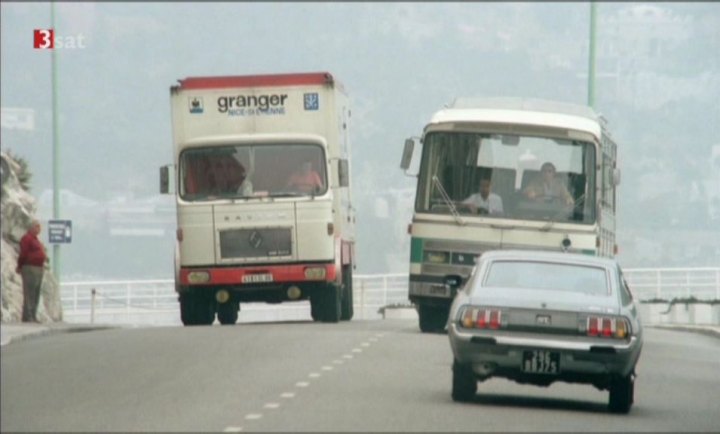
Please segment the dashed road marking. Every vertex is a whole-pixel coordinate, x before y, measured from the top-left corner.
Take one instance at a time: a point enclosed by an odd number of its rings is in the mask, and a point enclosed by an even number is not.
[[[334,360],[333,363],[339,365],[343,364],[345,362],[342,360]]]
[[[262,418],[262,414],[258,414],[256,413],[254,414],[249,414],[245,416],[245,419],[248,420],[256,420]]]
[[[361,353],[362,351],[362,349],[356,348],[352,349],[352,352],[357,353]]]
[[[280,407],[280,404],[278,403],[274,403],[270,402],[272,403],[266,403],[264,406],[264,408],[271,409],[276,409]]]
[[[309,374],[310,379],[311,378],[317,378],[321,376],[321,374],[317,373],[313,373],[315,372]]]
[[[308,387],[310,383],[306,382],[297,382],[296,385],[296,387]]]
[[[285,392],[287,393],[282,393],[280,396],[283,398],[293,398],[295,397],[295,393],[289,392]]]
[[[364,343],[361,343],[361,346],[365,347],[369,347],[370,345],[370,344],[366,342],[362,342]]]
[[[352,359],[353,357],[354,356],[350,354],[346,354],[346,355],[341,356],[346,359]]]
[[[322,368],[321,369],[326,371],[330,371],[334,369],[332,366],[322,366]]]
[[[242,432],[244,428],[240,427],[236,427],[230,426],[232,427],[227,427],[222,431],[227,432]]]
[[[378,342],[378,338],[374,337],[370,337],[368,340],[371,342]]]

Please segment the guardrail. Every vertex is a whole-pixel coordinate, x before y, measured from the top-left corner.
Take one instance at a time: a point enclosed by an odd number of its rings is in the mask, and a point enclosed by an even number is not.
[[[179,309],[172,279],[147,280],[67,282],[61,284],[61,296],[65,320],[69,322],[109,322],[153,324],[180,324]],[[646,269],[625,269],[624,273],[632,292],[638,300],[683,298],[694,297],[701,300],[720,299],[720,268],[676,268]],[[380,308],[391,305],[408,305],[408,273],[390,274],[354,274],[353,279],[355,319],[381,319]],[[309,302],[298,302],[273,305],[261,303],[243,303],[239,321],[293,320],[309,318]]]

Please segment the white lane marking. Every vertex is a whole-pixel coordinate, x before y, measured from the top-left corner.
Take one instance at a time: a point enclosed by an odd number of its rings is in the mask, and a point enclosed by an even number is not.
[[[296,387],[308,387],[310,383],[306,382],[297,382],[296,385]]]
[[[317,378],[321,376],[321,374],[317,373],[310,373],[309,376],[311,378]]]
[[[274,403],[270,402],[272,403],[266,403],[264,406],[264,408],[269,409],[276,409],[280,407],[280,404],[278,403]]]
[[[361,346],[365,347],[369,347],[370,345],[370,344],[366,342],[362,342],[364,343],[361,343]]]
[[[368,340],[371,342],[378,342],[378,338],[374,337],[370,337]]]
[[[346,359],[352,359],[353,357],[354,356],[350,354],[346,354],[346,355],[341,356]]]
[[[379,338],[384,337],[385,334],[383,333],[379,333],[375,335]]]
[[[247,420],[256,420],[262,418],[262,414],[249,414],[245,416],[246,421]]]
[[[343,364],[345,362],[342,360],[334,360],[333,363],[339,365]]]
[[[332,366],[322,366],[322,368],[321,369],[326,371],[330,371],[334,369]]]
[[[362,349],[356,348],[352,349],[352,352],[357,353],[361,353],[362,351]]]
[[[227,432],[239,432],[243,431],[243,428],[241,427],[235,427],[229,426],[231,427],[227,427],[222,431]]]
[[[285,392],[287,393],[282,393],[280,396],[283,398],[293,398],[295,397],[295,393],[291,392]]]

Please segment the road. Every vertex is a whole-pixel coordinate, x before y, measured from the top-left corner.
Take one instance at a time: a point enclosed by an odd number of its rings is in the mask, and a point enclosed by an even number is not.
[[[525,386],[498,379],[481,383],[475,402],[460,404],[450,399],[451,355],[447,335],[420,334],[413,320],[384,320],[326,324],[304,321],[187,328],[179,327],[128,328],[56,335],[14,343],[2,348],[1,431],[337,431],[667,431],[716,431],[720,424],[720,340],[704,335],[647,328],[645,345],[638,369],[635,405],[629,415],[613,415],[606,410],[607,394],[588,386],[557,383],[547,388]]]

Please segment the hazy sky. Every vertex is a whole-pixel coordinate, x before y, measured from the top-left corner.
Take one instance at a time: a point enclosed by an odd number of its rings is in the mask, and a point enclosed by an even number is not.
[[[420,132],[432,113],[458,96],[520,96],[586,103],[590,4],[576,2],[546,3],[245,3],[57,3],[55,32],[63,41],[83,47],[56,49],[57,66],[61,187],[101,202],[130,192],[141,197],[157,196],[158,167],[171,162],[172,152],[168,88],[179,79],[195,75],[233,75],[327,70],[345,85],[351,97],[354,199],[358,210],[358,246],[367,271],[380,270],[386,262],[399,265],[408,260],[404,249],[376,262],[374,252],[391,250],[404,239],[409,199],[390,207],[400,217],[377,220],[375,197],[388,188],[401,191],[413,188],[415,179],[406,177],[398,167],[403,140]],[[714,193],[711,160],[712,146],[720,144],[720,6],[715,3],[615,3],[598,3],[597,52],[597,109],[607,118],[620,146],[620,163],[625,176],[620,195],[620,219],[625,228],[640,227],[645,218],[632,204],[661,195],[681,184],[686,174],[692,174],[705,184],[702,200],[710,201]],[[50,51],[33,49],[33,30],[51,27],[49,3],[1,3],[1,95],[3,108],[29,108],[35,111],[35,129],[31,132],[2,128],[2,146],[27,159],[33,170],[33,193],[37,195],[52,186],[51,85]],[[388,234],[385,243],[364,236],[377,224]],[[649,177],[656,173],[670,185],[664,190]]]

